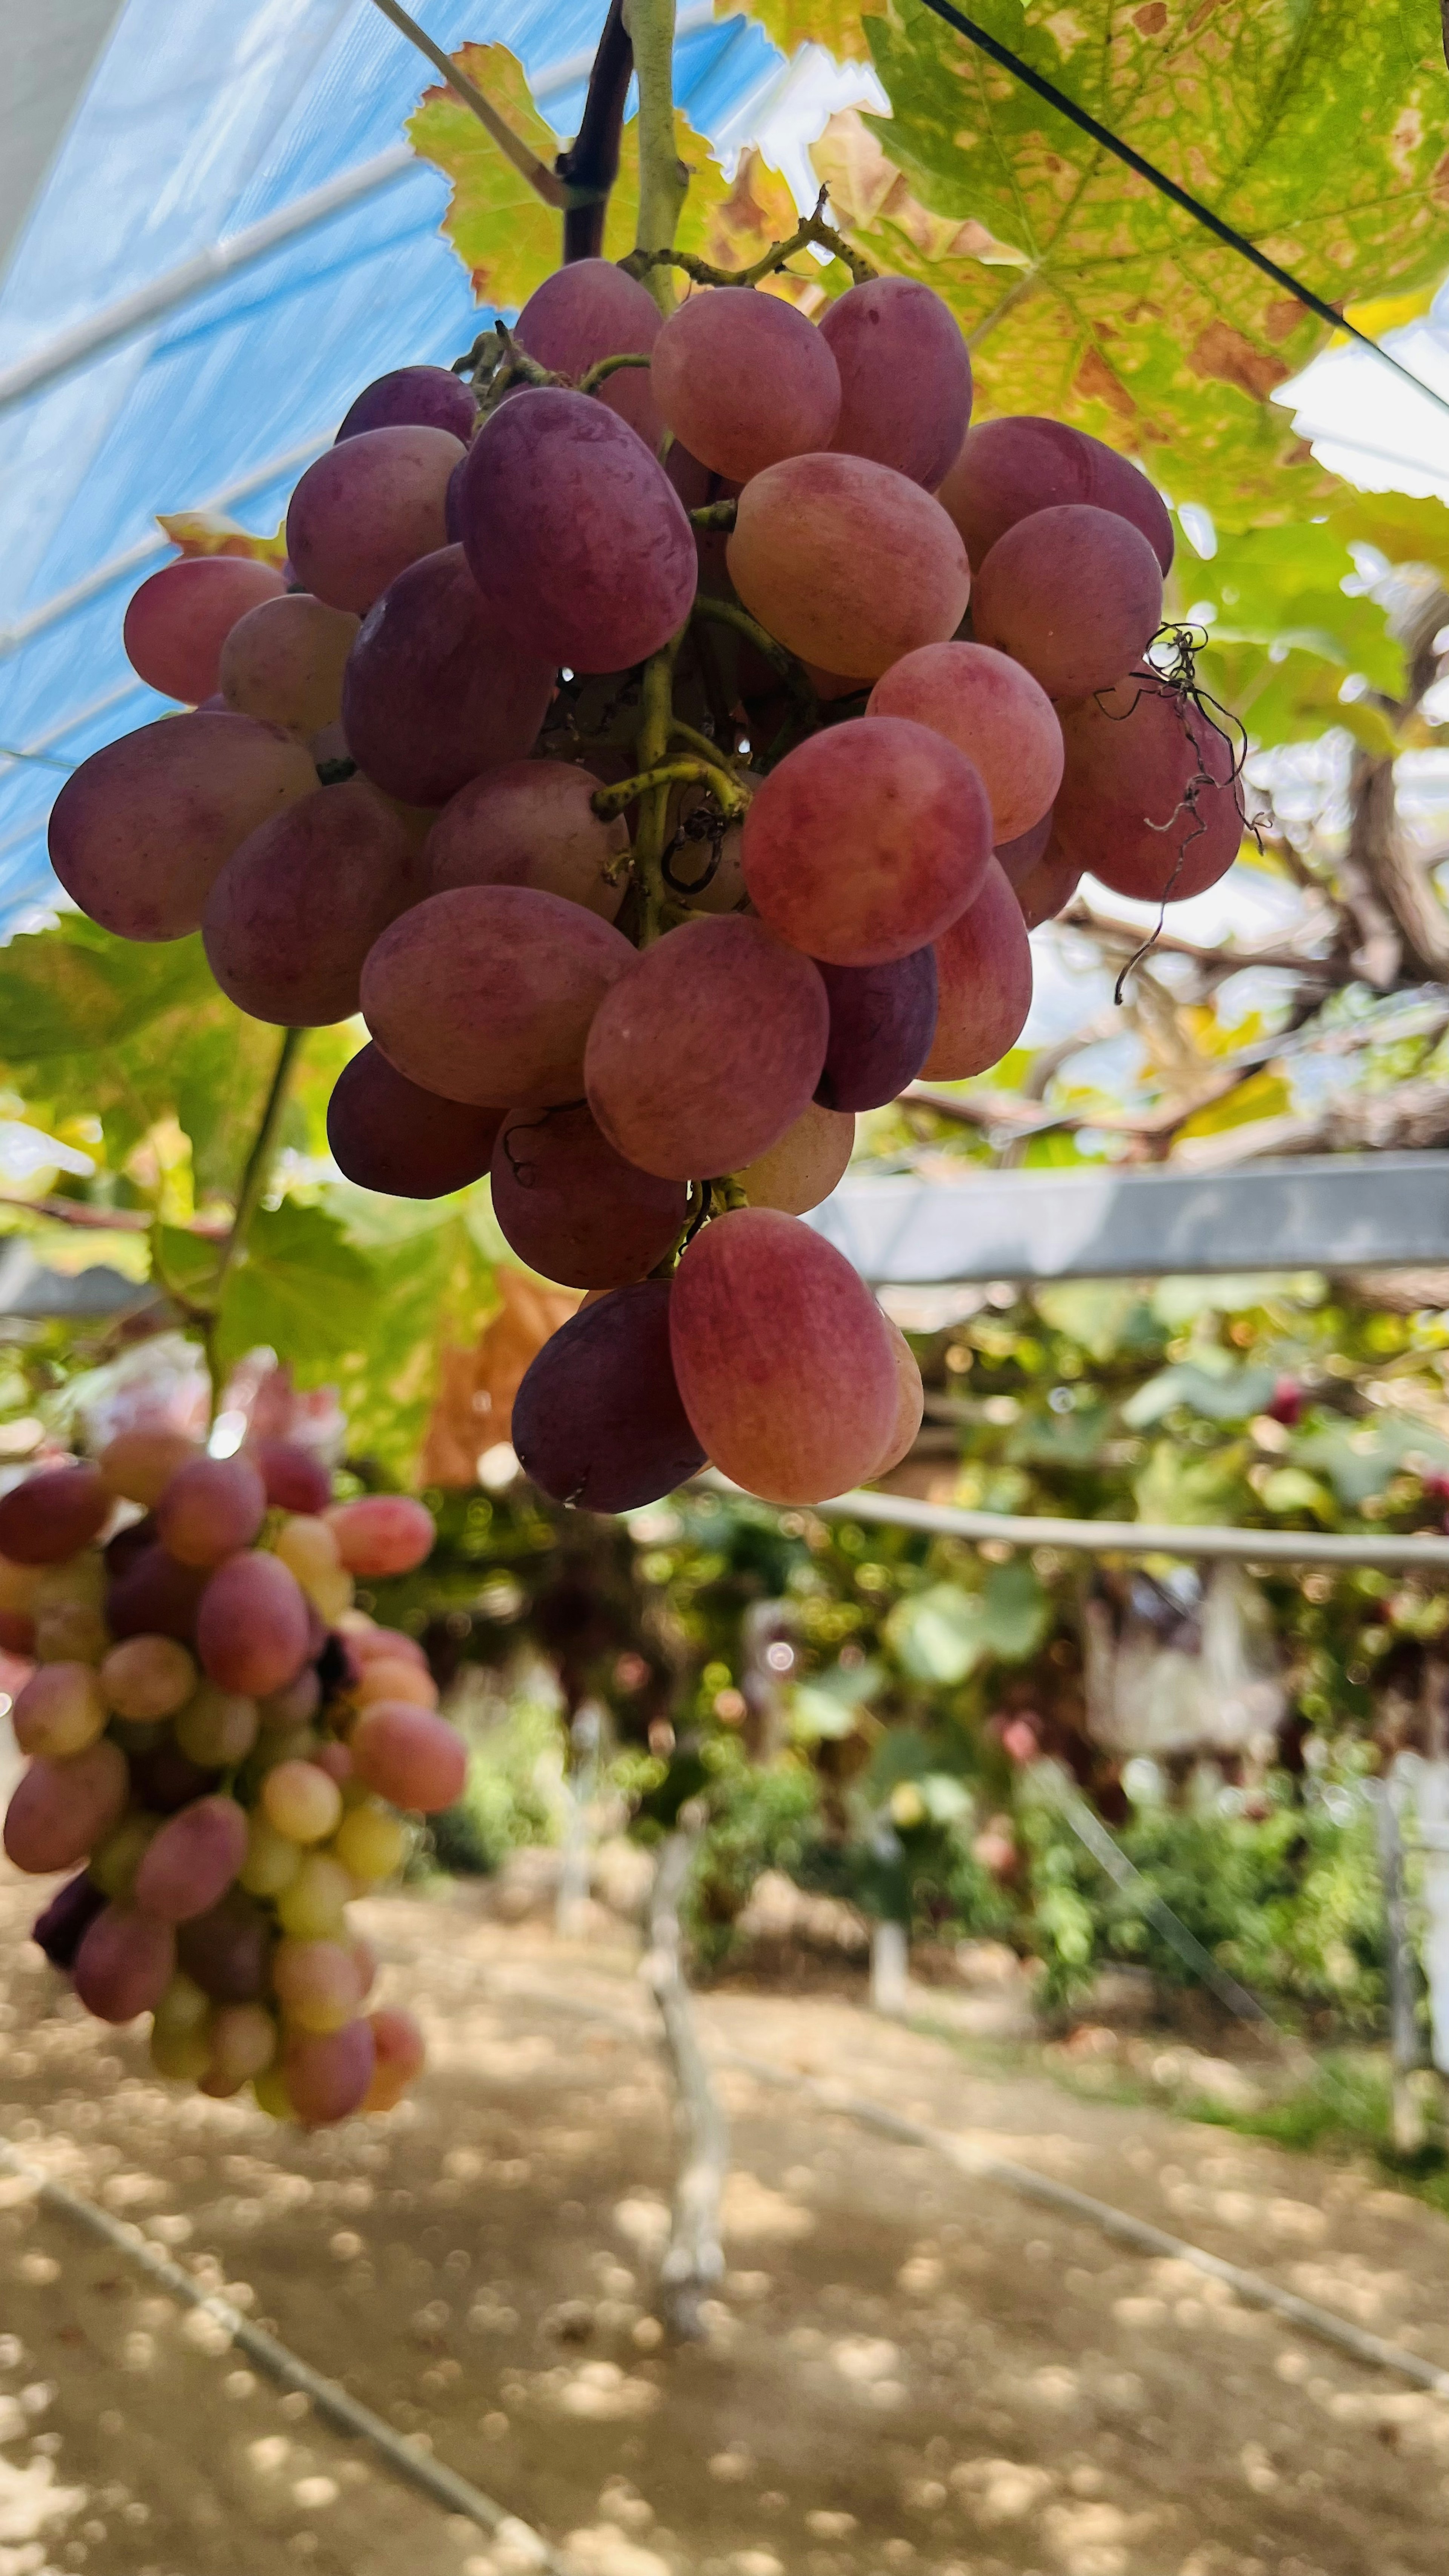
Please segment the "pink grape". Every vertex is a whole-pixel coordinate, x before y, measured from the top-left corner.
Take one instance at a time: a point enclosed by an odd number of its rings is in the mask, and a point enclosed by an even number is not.
[[[918,280],[888,276],[858,284],[827,306],[818,328],[836,359],[843,396],[832,444],[837,449],[893,468],[929,491],[935,491],[960,451],[970,418],[973,391],[970,358],[960,329],[944,300]]]
[[[436,1708],[441,1694],[424,1660],[403,1655],[371,1657],[363,1666],[354,1692],[358,1705],[364,1706],[377,1699],[387,1699]]]
[[[693,531],[677,496],[643,441],[608,407],[574,391],[530,387],[502,403],[474,439],[457,491],[463,542],[478,585],[502,617],[515,651],[585,672],[606,672],[631,667],[662,647],[685,620],[694,596],[696,565]]]
[[[408,1198],[432,1199],[466,1187],[486,1173],[504,1112],[447,1100],[410,1082],[392,1067],[375,1044],[368,1044],[345,1066],[334,1087],[328,1107],[327,1130],[330,1150],[344,1176],[362,1188]]]
[[[1181,900],[1216,883],[1236,860],[1244,829],[1231,743],[1194,701],[1149,673],[1137,673],[1070,714],[1064,724],[1067,747],[1066,770],[1055,810],[1055,829],[1064,855],[1119,893],[1148,901]]]
[[[4,1850],[16,1868],[28,1874],[45,1874],[75,1867],[110,1833],[125,1811],[129,1790],[128,1762],[118,1745],[105,1736],[65,1761],[40,1756],[29,1763],[11,1797],[4,1825]]]
[[[587,1042],[585,1077],[589,1106],[605,1137],[625,1160],[660,1177],[679,1180],[725,1174],[762,1153],[781,1136],[810,1100],[824,1063],[830,1014],[818,968],[757,921],[735,917],[694,920],[638,954],[600,1003]]]
[[[360,768],[385,792],[412,806],[441,807],[473,777],[530,753],[550,702],[554,665],[528,649],[475,584],[459,544],[449,544],[411,565],[388,587],[366,619],[348,661],[343,694],[343,719],[348,745]]]
[[[219,659],[225,639],[240,618],[260,603],[284,593],[285,578],[277,566],[247,557],[219,555],[179,560],[165,566],[142,583],[127,607],[122,636],[127,657],[141,678],[160,693],[194,706],[219,689]]]
[[[262,1727],[270,1731],[288,1732],[307,1727],[320,1706],[322,1693],[320,1679],[313,1665],[305,1665],[291,1683],[266,1698],[258,1711]]]
[[[1032,959],[1020,907],[999,862],[992,858],[977,898],[936,942],[939,997],[936,1035],[921,1072],[928,1081],[955,1081],[982,1072],[999,1062],[1021,1035],[1032,1000]]]
[[[278,2034],[272,2015],[258,2003],[224,2005],[212,2017],[209,2033],[211,2058],[200,2088],[206,2093],[224,2098],[238,2091],[242,2084],[271,2065],[278,2048]]]
[[[264,602],[237,621],[222,649],[220,668],[223,697],[229,708],[310,738],[340,718],[344,667],[359,626],[357,615],[330,607],[302,591]]]
[[[394,2108],[425,2063],[425,2048],[420,2028],[412,2015],[396,2010],[382,2010],[367,2016],[374,2038],[374,2072],[362,2107],[369,2113],[384,2112]]]
[[[297,2031],[288,2038],[281,2061],[287,2095],[299,2120],[310,2127],[336,2123],[362,2107],[374,2073],[375,2047],[370,2022],[359,2018],[334,2031],[322,2034]]]
[[[580,1096],[589,1026],[609,986],[634,965],[636,952],[613,926],[560,897],[520,886],[469,886],[431,896],[395,921],[376,943],[363,970],[361,1007],[370,1032],[394,1068],[422,1087],[480,1106],[550,1106]]]
[[[144,1912],[174,1925],[204,1914],[217,1904],[234,1882],[247,1854],[247,1820],[243,1809],[233,1798],[216,1792],[184,1808],[163,1824],[148,1845],[136,1873],[135,1903]]]
[[[705,1455],[684,1410],[674,1373],[669,1330],[671,1282],[662,1278],[625,1286],[580,1309],[536,1354],[514,1399],[512,1441],[527,1474],[553,1500],[603,1513],[629,1510],[658,1499],[699,1470]],[[393,1795],[385,1781],[375,1781],[384,1794]]]
[[[1013,839],[1048,813],[1060,783],[1064,755],[1060,721],[1045,691],[1020,663],[982,643],[949,641],[907,655],[878,680],[865,710],[868,717],[892,715],[921,722],[950,740],[975,764],[991,803],[993,839],[998,843]]]
[[[407,1495],[375,1493],[332,1507],[327,1517],[338,1543],[343,1566],[354,1575],[368,1580],[409,1572],[425,1560],[436,1539],[436,1526],[427,1507]]]
[[[97,1535],[111,1511],[111,1495],[97,1467],[87,1464],[45,1469],[13,1486],[0,1498],[0,1555],[18,1566],[54,1565],[82,1551]]]
[[[927,945],[887,964],[862,967],[820,965],[831,1011],[825,1063],[814,1098],[834,1111],[868,1111],[892,1101],[916,1075],[930,1050],[937,1018],[937,970],[934,949]]]
[[[106,1621],[117,1640],[156,1633],[186,1643],[194,1634],[196,1614],[207,1577],[204,1569],[181,1565],[160,1546],[152,1544],[137,1551],[109,1585],[106,1602]]]
[[[742,603],[790,652],[829,671],[879,675],[909,650],[953,635],[970,597],[971,576],[961,539],[939,503],[900,473],[864,458],[826,453],[789,458],[754,477],[743,490],[726,552],[729,572]]]
[[[781,938],[831,964],[864,967],[901,959],[931,940],[971,901],[982,881],[993,843],[987,794],[971,761],[938,733],[905,718],[879,716],[845,722],[798,743],[757,790],[744,824],[743,868],[750,895],[760,916]]]
[[[401,1659],[411,1661],[424,1671],[428,1669],[426,1653],[417,1639],[399,1630],[383,1627],[351,1628],[347,1628],[347,1645],[356,1664],[364,1671],[373,1661]]]
[[[336,1782],[320,1767],[308,1760],[285,1760],[268,1771],[261,1786],[261,1806],[268,1821],[287,1839],[306,1846],[327,1840],[340,1820],[342,1803]]]
[[[337,432],[334,445],[379,428],[424,427],[448,432],[466,447],[477,422],[477,406],[471,390],[448,368],[420,364],[389,371],[363,389],[349,408]]]
[[[548,1279],[579,1288],[612,1288],[644,1277],[669,1250],[685,1221],[688,1193],[682,1181],[661,1179],[636,1167],[615,1151],[584,1104],[570,1104],[546,1110],[511,1112],[500,1129],[492,1161],[493,1213],[508,1244],[530,1267]]]
[[[179,1564],[210,1568],[238,1550],[248,1547],[262,1525],[266,1509],[265,1485],[255,1465],[241,1454],[226,1459],[200,1455],[181,1467],[167,1485],[156,1508],[156,1527],[163,1546]]]
[[[404,1809],[435,1813],[455,1803],[465,1784],[468,1756],[461,1736],[444,1719],[409,1702],[378,1701],[360,1713],[350,1740],[357,1777],[370,1789]]]
[[[183,1706],[197,1685],[196,1665],[183,1644],[164,1636],[142,1634],[119,1643],[107,1653],[100,1667],[99,1682],[108,1706],[119,1718],[133,1722],[153,1722],[172,1715]]]
[[[971,430],[938,495],[960,530],[974,568],[1008,530],[1027,516],[1057,505],[1083,503],[1116,513],[1137,527],[1152,546],[1165,576],[1173,562],[1174,536],[1168,511],[1146,475],[1102,442],[1051,418],[1027,415],[996,418]]]
[[[97,1463],[109,1491],[152,1510],[175,1471],[198,1454],[197,1443],[185,1435],[160,1426],[142,1426],[117,1434],[100,1453]]]
[[[761,1156],[739,1170],[736,1176],[749,1204],[800,1215],[822,1203],[837,1186],[851,1159],[855,1138],[855,1115],[824,1106],[814,1099],[781,1138]]]
[[[667,427],[707,468],[741,483],[781,459],[830,447],[841,409],[841,378],[829,341],[802,313],[776,296],[739,287],[710,289],[689,296],[664,322],[653,351],[651,379],[654,396]]]
[[[78,1998],[89,2012],[107,2023],[121,2025],[156,2007],[175,1974],[176,1942],[172,1923],[112,1902],[96,1918],[81,1941],[72,1976]]]
[[[706,1226],[684,1253],[671,1286],[671,1344],[680,1393],[696,1435],[714,1464],[745,1489],[778,1504],[812,1503],[839,1493],[872,1474],[888,1445],[899,1410],[898,1372],[884,1320],[863,1282],[841,1253],[797,1219],[766,1208],[729,1211]]]
[[[58,1661],[40,1665],[16,1695],[12,1712],[12,1724],[17,1745],[23,1754],[66,1758],[83,1752],[104,1734],[109,1716],[98,1675],[84,1662]]]
[[[1052,840],[1054,825],[1053,813],[1049,811],[1028,829],[1010,840],[996,843],[994,854],[1012,885],[1042,857]]]
[[[227,858],[257,826],[319,788],[316,771],[306,748],[278,730],[234,713],[199,713],[142,727],[93,753],[62,787],[49,821],[49,856],[60,882],[82,911],[106,929],[134,941],[168,941],[198,929],[208,891]]]
[[[1079,503],[1040,511],[1007,531],[977,570],[973,606],[973,630],[979,643],[996,646],[1021,663],[1052,698],[1072,698],[1111,688],[1142,656],[1162,622],[1162,569],[1148,541],[1132,524],[1115,513]]]
[[[890,1317],[883,1318],[897,1372],[897,1414],[889,1442],[874,1471],[876,1477],[884,1475],[901,1462],[914,1445],[922,1424],[924,1409],[924,1393],[919,1367],[906,1339]]]
[[[248,1441],[246,1454],[262,1476],[268,1505],[294,1513],[316,1514],[324,1510],[331,1498],[332,1480],[328,1470],[315,1453],[298,1442],[276,1437],[264,1437]]]
[[[609,260],[598,258],[569,263],[546,278],[523,305],[513,331],[518,345],[541,366],[575,380],[604,358],[629,353],[650,353],[659,334],[663,317],[649,290]],[[630,424],[651,449],[657,448],[663,427],[648,368],[618,370],[600,383],[596,397]]]
[[[273,1986],[287,2019],[295,2027],[318,2032],[339,2029],[355,2016],[364,1994],[356,1962],[341,1943],[325,1939],[286,1939],[279,1944],[272,1963]]]
[[[206,1794],[213,1784],[210,1772],[187,1756],[174,1741],[169,1738],[131,1755],[132,1789],[154,1815],[172,1815]]]
[[[307,1658],[310,1632],[306,1601],[293,1575],[275,1556],[257,1552],[233,1555],[212,1574],[200,1602],[196,1623],[196,1652],[206,1674],[223,1689],[261,1699],[287,1686]]]
[[[303,475],[292,496],[285,527],[290,561],[305,588],[332,608],[364,614],[405,568],[446,545],[445,498],[449,478],[464,454],[462,442],[440,428],[407,424],[361,432],[325,452]]]
[[[506,884],[531,887],[572,900],[612,923],[619,910],[629,877],[621,861],[630,844],[623,816],[604,823],[593,811],[591,801],[601,782],[587,769],[564,762],[521,760],[493,770],[465,785],[438,817],[425,846],[430,891],[439,892],[463,885]]]
[[[262,826],[247,839],[222,868],[207,900],[201,928],[208,961],[223,992],[252,1017],[281,1026],[321,1026],[348,1018],[358,1010],[362,965],[380,933],[423,892],[423,870],[405,826],[370,785],[359,779],[332,787]]]
[[[211,1910],[180,1925],[178,1936],[178,1957],[182,1970],[215,2002],[226,2004],[253,2001],[265,1991],[271,1940],[268,1917],[252,1898],[235,1886]]]
[[[1028,931],[1063,913],[1073,901],[1081,882],[1082,870],[1062,850],[1060,844],[1053,835],[1044,851],[1034,863],[1019,870],[1011,879],[1012,887]]]

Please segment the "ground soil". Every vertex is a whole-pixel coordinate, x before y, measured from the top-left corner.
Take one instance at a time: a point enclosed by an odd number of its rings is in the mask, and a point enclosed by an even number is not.
[[[24,1938],[38,1889],[0,1880],[0,2132],[77,2191],[131,2220],[405,2433],[560,2544],[584,2576],[1223,2576],[1442,2576],[1449,2506],[1449,2407],[1157,2262],[772,2085],[726,2073],[734,2142],[725,2275],[706,2345],[669,2348],[648,2310],[671,2165],[670,2110],[627,1934],[562,1947],[535,1927],[490,1923],[467,1891],[361,1908],[388,1961],[385,1984],[426,2022],[432,2063],[413,2103],[384,2120],[308,2137],[153,2080],[139,2035],[89,2023]],[[446,2514],[273,2388],[114,2254],[0,2176],[0,2576],[263,2576],[294,2565],[322,2576],[515,2576],[527,2552]],[[1044,2070],[877,2020],[840,1995],[725,1992],[704,1998],[700,2018],[717,2045],[817,2075],[983,2142],[1274,2278],[1449,2367],[1449,2224],[1374,2177],[1148,2110],[1076,2098]]]

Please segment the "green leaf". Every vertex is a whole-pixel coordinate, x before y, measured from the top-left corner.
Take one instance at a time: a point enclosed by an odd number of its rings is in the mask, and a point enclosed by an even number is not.
[[[1364,1423],[1332,1418],[1294,1437],[1291,1456],[1298,1467],[1320,1469],[1330,1480],[1341,1505],[1352,1510],[1377,1493],[1413,1458],[1440,1472],[1449,1467],[1449,1439],[1428,1424],[1400,1416],[1381,1414]]]
[[[199,937],[152,945],[119,940],[79,915],[68,915],[42,932],[16,936],[0,952],[0,1045],[7,1063],[35,1064],[134,1039],[161,1015],[216,994]]]
[[[987,1658],[1021,1662],[1033,1653],[1045,1634],[1049,1616],[1048,1598],[1028,1561],[1018,1558],[990,1570],[982,1593],[974,1596],[951,1582],[938,1583],[898,1603],[886,1621],[886,1634],[905,1671],[915,1680],[949,1686],[962,1682]]]
[[[232,1362],[259,1345],[269,1346],[291,1364],[299,1384],[314,1382],[347,1354],[366,1350],[378,1323],[374,1267],[323,1208],[288,1199],[274,1210],[261,1209],[229,1277],[219,1319],[218,1346],[223,1362]]]
[[[1236,1443],[1202,1457],[1183,1450],[1175,1441],[1165,1440],[1156,1443],[1132,1487],[1137,1517],[1144,1522],[1186,1526],[1225,1524],[1240,1520],[1251,1498],[1242,1473],[1247,1460],[1246,1443]]]
[[[1051,412],[1138,454],[1177,500],[1206,504],[1223,527],[1306,518],[1325,507],[1334,487],[1296,442],[1289,413],[1269,397],[1332,336],[1305,308],[913,0],[896,0],[889,16],[864,22],[893,117],[833,120],[813,158],[854,241],[887,266],[925,277],[949,299],[972,343],[983,412]],[[1442,59],[1434,0],[1262,0],[1254,8],[1122,6],[1107,0],[1027,13],[1019,0],[976,0],[974,14],[989,32],[1327,300],[1402,292],[1439,274],[1449,257]]]
[[[1323,1524],[1331,1524],[1336,1515],[1333,1497],[1324,1485],[1300,1467],[1285,1466],[1272,1470],[1261,1484],[1260,1497],[1265,1509],[1276,1516],[1287,1516],[1309,1512]]]
[[[1122,1419],[1131,1429],[1144,1429],[1158,1422],[1180,1405],[1204,1418],[1217,1421],[1244,1420],[1261,1411],[1271,1397],[1276,1382],[1274,1370],[1259,1368],[1211,1370],[1190,1361],[1172,1364],[1148,1380],[1122,1407]]]
[[[1088,1282],[1040,1286],[1032,1292],[1035,1308],[1052,1330],[1077,1343],[1091,1358],[1102,1364],[1132,1346],[1150,1346],[1157,1339],[1140,1286],[1134,1283]]]

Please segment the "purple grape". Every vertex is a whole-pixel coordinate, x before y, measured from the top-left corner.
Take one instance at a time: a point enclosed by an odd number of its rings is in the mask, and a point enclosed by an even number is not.
[[[544,1344],[525,1375],[513,1408],[512,1440],[521,1462],[532,1480],[555,1501],[603,1513],[624,1512],[657,1500],[699,1470],[705,1457],[683,1407],[669,1351],[670,1281],[647,1280],[618,1289],[581,1310]]]
[[[363,432],[394,426],[421,426],[445,430],[467,445],[474,433],[478,411],[471,391],[450,370],[430,365],[415,365],[390,371],[366,386],[348,410],[338,430],[334,445]]]
[[[33,1923],[30,1936],[57,1970],[70,1972],[84,1936],[106,1905],[107,1899],[84,1870],[58,1890]]]
[[[503,1112],[450,1101],[405,1079],[371,1042],[350,1060],[334,1086],[327,1113],[328,1144],[344,1176],[364,1189],[417,1199],[434,1199],[470,1185],[487,1171]]]
[[[439,807],[482,771],[528,756],[552,696],[553,664],[528,652],[523,636],[480,595],[460,547],[448,546],[407,567],[380,597],[366,618],[348,660],[343,692],[343,723],[351,754],[368,778],[389,795],[416,806]]]
[[[937,1017],[937,969],[934,949],[928,945],[887,964],[863,967],[820,965],[830,1004],[830,1024],[825,1066],[813,1097],[824,1106],[839,1111],[864,1112],[894,1100],[919,1071],[931,1049]]]

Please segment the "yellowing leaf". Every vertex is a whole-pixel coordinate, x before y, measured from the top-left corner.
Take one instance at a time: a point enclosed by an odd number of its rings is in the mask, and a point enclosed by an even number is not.
[[[1049,411],[1139,455],[1177,500],[1206,503],[1223,528],[1313,516],[1334,489],[1269,397],[1331,337],[1329,327],[914,0],[898,0],[864,24],[894,114],[863,121],[906,186],[899,198],[876,178],[874,205],[860,205],[860,145],[836,123],[816,149],[816,165],[834,191],[852,154],[844,228],[881,265],[924,277],[949,300],[972,344],[983,412]],[[1410,294],[1438,277],[1449,260],[1449,163],[1444,150],[1444,76],[1433,0],[1257,0],[1254,7],[1076,0],[1070,9],[1026,12],[1019,0],[975,0],[973,15],[999,40],[1327,300]],[[970,243],[970,226],[1018,256],[1015,275]]]
[[[406,129],[417,153],[440,168],[453,184],[443,230],[469,270],[477,301],[507,311],[516,310],[561,261],[561,215],[542,201],[455,92],[440,86],[427,90]],[[723,266],[745,266],[796,228],[795,208],[786,184],[751,153],[730,182],[704,139],[682,116],[676,119],[677,148],[692,177],[678,233],[678,247]],[[453,58],[519,135],[545,163],[553,163],[562,142],[533,103],[522,66],[507,46],[465,44]],[[636,125],[624,137],[619,178],[608,202],[605,256],[622,260],[635,245],[638,197]],[[795,298],[800,289],[786,280],[780,290]]]
[[[206,510],[157,515],[157,524],[186,558],[225,555],[247,557],[281,566],[286,560],[285,521],[272,537],[251,534],[222,513]]]
[[[1263,1118],[1282,1115],[1292,1106],[1288,1084],[1281,1076],[1265,1070],[1255,1073],[1223,1098],[1191,1116],[1177,1132],[1180,1137],[1210,1135]]]
[[[874,0],[870,11],[851,5],[851,0],[754,0],[750,13],[780,50],[790,57],[804,44],[813,42],[825,48],[839,61],[869,59],[869,46],[863,21],[868,14],[874,14]],[[715,0],[715,18],[727,18],[735,14],[735,0]]]

